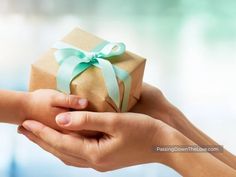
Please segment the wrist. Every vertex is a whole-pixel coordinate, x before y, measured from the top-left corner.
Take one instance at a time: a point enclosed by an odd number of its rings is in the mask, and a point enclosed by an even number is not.
[[[176,145],[176,147],[184,145],[190,145],[185,136],[178,131],[173,129],[173,131],[165,136],[165,140],[163,144],[165,144],[162,146],[167,147],[174,148]],[[177,152],[166,151],[168,152],[156,152],[159,153],[165,154],[165,158],[161,161],[165,164],[175,169],[178,169],[180,164],[179,163],[180,158],[181,160],[181,153]]]
[[[0,109],[1,107],[0,116],[0,122],[8,123],[13,124],[20,124],[25,120],[26,116],[26,104],[28,101],[27,96],[28,94],[23,92],[13,91],[0,91]]]
[[[152,150],[151,157],[152,162],[161,163],[170,166],[172,166],[171,162],[173,161],[173,153],[167,151],[167,152],[160,150],[165,147],[177,145],[182,143],[180,141],[180,136],[181,134],[176,130],[170,126],[163,122],[159,120],[156,120],[155,127],[156,125],[156,131],[153,137],[152,145],[153,149]]]
[[[220,161],[214,157],[209,153],[196,153],[189,151],[191,152],[177,152],[175,151],[171,152],[156,152],[156,160],[155,162],[164,164],[174,169],[178,172],[183,176],[216,176],[220,174],[222,174],[219,176],[233,176],[231,175],[236,173],[235,172],[232,168]],[[180,146],[195,146],[197,145],[178,131],[174,131],[166,139],[165,143],[170,143],[167,145],[179,147]]]
[[[25,118],[29,118],[31,106],[30,107],[31,103],[30,105],[31,95],[31,93],[27,92],[22,92],[21,95],[21,100],[20,98],[21,102],[20,104],[21,106],[21,116],[22,118],[21,123],[25,120],[27,119]]]
[[[174,169],[182,175],[184,176],[188,176],[191,174],[201,174],[201,170],[197,169],[192,169],[192,167],[200,166],[199,165],[199,163],[202,164],[204,163],[204,160],[202,156],[208,155],[210,154],[203,154],[203,155],[199,153],[183,152],[176,152],[175,149],[171,149],[174,151],[169,150],[165,150],[165,151],[162,150],[156,151],[156,160],[155,162],[164,164]],[[158,146],[168,148],[168,147],[172,148],[182,146],[190,146],[197,145],[194,143],[178,131],[172,128],[171,128],[170,132],[165,132],[167,133],[162,144]],[[196,176],[200,176],[202,175],[198,175]],[[188,170],[191,169],[193,170]]]
[[[160,120],[164,122],[172,127],[173,127],[177,128],[175,127],[176,125],[176,120],[178,116],[179,118],[178,110],[177,112],[177,108],[174,107],[174,106],[167,102],[167,103],[164,104],[164,102],[162,105],[158,105],[156,102],[155,106],[156,105],[154,109],[152,110],[152,114],[155,119]]]

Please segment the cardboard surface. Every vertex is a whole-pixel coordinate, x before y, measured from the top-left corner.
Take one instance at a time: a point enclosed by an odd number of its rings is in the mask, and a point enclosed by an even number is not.
[[[87,98],[89,101],[89,105],[88,110],[101,112],[105,111],[112,112],[120,112],[108,95],[105,85],[101,70],[99,68],[92,66],[74,79],[71,83],[71,93],[79,96],[83,98]],[[50,49],[33,64],[32,63],[31,72],[30,84],[29,89],[31,91],[44,88],[47,89],[56,89],[56,77],[59,66],[55,59],[54,55],[55,49]],[[123,55],[117,57],[113,57],[111,63],[127,71],[131,75],[132,81],[128,109],[129,111],[135,104],[140,96],[141,89],[143,76],[145,65],[146,60],[145,59],[130,52],[126,51]],[[71,44],[81,49],[86,51],[90,51],[103,41],[103,40],[93,35],[78,28],[76,28],[61,40],[67,43]],[[121,100],[123,99],[123,93],[124,87],[123,83],[119,80],[119,85]]]

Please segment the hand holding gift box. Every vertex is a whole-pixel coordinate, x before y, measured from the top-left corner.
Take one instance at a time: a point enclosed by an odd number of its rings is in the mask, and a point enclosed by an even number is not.
[[[145,63],[145,59],[125,50],[124,44],[120,43],[110,43],[99,38],[91,34],[76,28],[70,33],[60,42],[56,43],[50,50],[35,63],[32,66],[30,86],[30,90],[34,90],[42,88],[58,89],[68,94],[74,94],[84,98],[87,98],[89,102],[88,110],[97,111],[103,111],[122,112],[130,110],[135,104],[139,98],[140,94]]]

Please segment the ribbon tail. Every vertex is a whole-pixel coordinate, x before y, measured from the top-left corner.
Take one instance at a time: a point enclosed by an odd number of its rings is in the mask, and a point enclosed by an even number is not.
[[[118,67],[113,65],[113,67],[115,71],[116,75],[124,84],[124,93],[122,102],[121,111],[123,112],[127,112],[128,108],[129,99],[131,87],[131,81],[132,81],[131,77],[128,72]]]
[[[108,93],[108,94],[110,97],[114,102],[118,109],[120,109],[120,96],[119,87],[115,72],[112,65],[109,61],[102,59],[97,59],[98,61],[98,63],[94,65],[96,66],[100,68],[101,68],[103,75],[105,83]]]
[[[72,57],[67,58],[61,65],[58,71],[57,76],[57,89],[67,94],[70,94],[71,92],[70,88],[70,84],[73,79],[84,71],[91,66],[91,64],[85,63],[81,63],[81,61],[77,61],[79,60],[77,58],[72,56]]]

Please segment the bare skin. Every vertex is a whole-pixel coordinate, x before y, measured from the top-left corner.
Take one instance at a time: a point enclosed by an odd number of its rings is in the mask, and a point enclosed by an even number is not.
[[[70,112],[59,114],[56,118],[57,125],[66,130],[73,131],[77,131],[86,130],[103,132],[103,136],[96,138],[89,138],[73,133],[67,134],[61,133],[48,127],[43,124],[36,121],[25,121],[18,131],[36,143],[44,149],[61,159],[65,164],[73,166],[94,168],[99,171],[107,171],[134,165],[154,162],[166,164],[174,169],[184,176],[236,176],[234,165],[235,157],[230,153],[226,151],[219,153],[212,154],[208,153],[159,153],[152,151],[152,146],[173,145],[179,145],[216,144],[215,142],[194,127],[177,108],[170,104],[159,90],[145,84],[144,83],[142,96],[140,101],[132,111],[137,113],[105,113],[83,112]]]
[[[195,143],[199,145],[218,145],[217,143],[192,124],[181,111],[169,102],[162,93],[159,89],[147,84],[143,84],[143,87],[140,101],[138,103],[132,110],[132,112],[141,113],[151,116],[154,118],[162,121],[174,128],[176,129]],[[213,156],[235,169],[236,169],[236,156],[226,150],[225,150],[221,153],[212,153]]]
[[[82,130],[99,131],[105,134],[101,137],[96,139],[83,137],[77,134],[63,134],[38,122],[29,120],[24,122],[19,131],[32,141],[40,146],[45,150],[56,156],[68,165],[80,167],[89,167],[104,172],[138,164],[151,163],[155,162],[165,164],[173,168],[184,176],[230,176],[236,176],[236,171],[224,163],[208,153],[159,153],[152,150],[152,146],[173,145],[197,145],[178,131],[169,126],[160,120],[156,120],[146,115],[133,113],[105,113],[83,112],[70,112],[61,114],[57,118],[57,123],[65,129],[74,131]]]
[[[41,122],[51,127],[57,129],[61,128],[56,124],[55,120],[55,116],[60,113],[66,112],[72,109],[83,110],[87,105],[87,100],[83,99],[80,99],[76,96],[69,95],[65,95],[59,92],[52,90],[40,90],[29,93],[25,92],[20,92],[0,90],[0,122],[7,123],[15,124],[19,125],[23,123],[23,121],[28,119],[32,120],[36,120]]]

